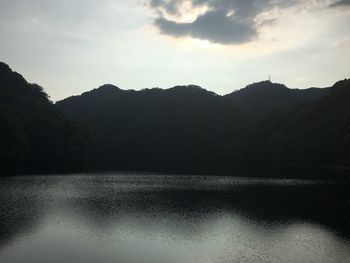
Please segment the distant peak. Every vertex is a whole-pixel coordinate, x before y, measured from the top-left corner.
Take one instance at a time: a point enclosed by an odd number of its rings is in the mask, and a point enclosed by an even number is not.
[[[118,87],[114,85],[110,84],[105,84],[96,89],[97,90],[108,90],[115,91],[119,91],[122,90]]]
[[[350,94],[350,79],[345,79],[343,80],[337,81],[331,88],[330,90],[331,94],[342,94],[346,96],[343,98],[348,98],[348,97]]]
[[[245,87],[248,88],[257,88],[261,87],[266,88],[287,88],[284,84],[276,83],[274,83],[269,80],[265,80],[263,81],[262,81],[250,84]]]
[[[121,90],[120,88],[111,84],[105,84],[88,92],[85,93],[89,94],[114,94],[120,92]]]
[[[350,83],[350,79],[342,79],[344,80],[337,81],[333,86],[335,87],[349,84]]]
[[[197,85],[189,84],[191,85],[178,85],[171,88],[168,90],[177,89],[191,89],[200,90],[204,90],[203,88]]]
[[[204,93],[213,95],[217,95],[215,93],[207,90],[197,85],[189,84],[191,85],[183,85],[175,86],[167,90],[167,91],[174,92],[182,92],[199,93]]]
[[[10,66],[5,63],[1,62],[0,63],[0,76],[3,81],[10,81],[12,82],[16,80],[17,81],[22,83],[23,84],[28,84],[26,80],[23,77],[23,76],[16,72],[11,69]]]
[[[13,72],[11,68],[6,63],[0,62],[0,71]]]
[[[262,81],[254,83],[248,85],[244,88],[237,90],[230,94],[240,93],[244,93],[249,92],[249,93],[254,92],[260,92],[266,90],[271,90],[269,91],[276,90],[288,90],[288,88],[283,84],[278,83],[274,83],[269,80],[266,80]]]
[[[88,96],[111,96],[109,95],[113,96],[113,95],[118,93],[122,90],[119,88],[111,84],[105,84],[101,86],[92,90],[82,93],[81,95],[69,97],[69,98],[83,96],[83,97]]]

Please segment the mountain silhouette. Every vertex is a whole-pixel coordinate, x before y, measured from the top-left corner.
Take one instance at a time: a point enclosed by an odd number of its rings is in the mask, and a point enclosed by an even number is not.
[[[233,92],[225,96],[228,98],[238,107],[246,112],[248,118],[253,121],[259,121],[271,113],[278,110],[289,110],[304,103],[315,101],[326,95],[328,92],[328,88],[312,88],[300,90],[301,89],[288,89],[284,84],[273,83],[269,81],[264,81],[252,84],[240,90]]]
[[[81,144],[81,139],[76,127],[67,121],[62,114],[57,111],[55,105],[50,102],[47,95],[39,85],[29,83],[19,74],[11,70],[8,65],[0,62],[0,160],[1,174],[36,173],[67,171],[77,167],[77,163],[82,155],[79,151]]]
[[[350,116],[350,80],[344,80],[336,83],[335,85],[328,89],[327,94],[316,101],[304,104],[289,111],[281,112],[276,112],[264,119],[248,132],[231,142],[228,164],[231,168],[239,166],[245,167],[247,165],[253,163],[259,166],[302,167],[309,167],[309,171],[316,168],[323,168],[322,171],[327,169],[331,171],[335,168],[342,169],[346,172],[350,164],[350,128],[349,124]],[[237,151],[237,149],[246,149],[243,151]]]
[[[82,126],[87,127],[94,143],[92,144],[93,158],[88,162],[94,165],[97,170],[107,167],[114,169],[181,172],[200,173],[213,173],[221,168],[221,155],[216,153],[221,152],[226,138],[239,134],[241,129],[245,126],[239,110],[232,106],[229,101],[213,93],[193,85],[187,86],[178,86],[165,90],[156,88],[137,91],[129,90],[111,93],[104,88],[104,86],[90,92],[84,93],[80,96],[68,98],[55,104],[63,114],[72,120],[79,122]]]
[[[254,160],[257,165],[265,164],[265,156],[258,151],[253,152],[259,144],[251,145],[247,148],[239,146],[232,148],[236,140],[248,134],[270,118],[274,121],[274,113],[286,113],[305,104],[314,102],[328,94],[329,89],[319,89],[315,88],[304,90],[290,89],[283,85],[264,81],[250,85],[245,88],[225,96],[220,96],[195,85],[177,86],[166,90],[155,88],[138,91],[130,90],[122,90],[112,86],[108,86],[113,92],[105,89],[105,85],[92,91],[57,102],[57,106],[66,117],[78,122],[83,126],[88,128],[93,141],[92,145],[93,153],[89,163],[94,165],[94,169],[99,170],[108,167],[112,169],[139,170],[187,173],[220,173],[224,171],[230,172],[233,167],[226,162],[235,163],[230,156],[241,155],[235,160],[250,159],[243,153],[250,150],[259,157]]]
[[[345,168],[350,165],[349,104],[349,80],[339,81],[331,88],[290,89],[284,85],[265,81],[253,84],[224,96],[219,95],[195,85],[177,86],[167,89],[154,88],[139,90],[124,90],[111,84],[107,84],[77,96],[72,96],[53,104],[40,86],[28,83],[22,76],[11,70],[6,64],[0,63],[0,132],[1,160],[4,175],[23,173],[48,173],[76,171],[103,171],[120,170],[194,174],[220,174],[239,175],[238,172],[249,169],[254,171],[253,176],[270,176],[261,172],[263,167],[312,167]]]
[[[302,108],[290,114],[289,118],[281,126],[271,138],[271,150],[278,162],[294,162],[300,165],[312,164],[315,165],[330,166],[335,165],[345,167],[350,165],[350,80],[344,80],[336,83],[330,90],[329,94],[318,101]]]

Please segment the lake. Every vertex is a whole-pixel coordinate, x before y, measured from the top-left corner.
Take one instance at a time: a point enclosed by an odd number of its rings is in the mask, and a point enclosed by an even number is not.
[[[348,184],[319,181],[297,180],[276,180],[242,179],[231,177],[207,176],[181,176],[122,174],[100,175],[40,176],[15,177],[0,180],[0,263],[7,263],[189,263],[274,262],[350,262],[350,191]]]

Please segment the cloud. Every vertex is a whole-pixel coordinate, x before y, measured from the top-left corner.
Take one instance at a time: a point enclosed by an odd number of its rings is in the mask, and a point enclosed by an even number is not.
[[[350,0],[339,0],[341,1],[336,1],[336,2],[330,5],[330,7],[337,7],[350,6]]]
[[[225,44],[239,44],[251,42],[259,38],[260,34],[262,28],[274,26],[281,13],[288,10],[293,12],[286,12],[290,14],[304,11],[308,12],[329,7],[347,8],[350,7],[350,0],[315,0],[311,1],[305,0],[146,0],[150,8],[156,11],[157,16],[154,21],[154,25],[159,29],[162,34],[169,35],[175,37],[188,37],[205,40],[215,43]],[[202,12],[197,12],[201,8]]]
[[[149,0],[149,6],[153,9],[157,11],[158,17],[154,22],[162,34],[170,35],[176,37],[183,37],[188,36],[199,39],[208,40],[215,43],[228,44],[239,44],[249,42],[258,36],[258,27],[267,24],[262,21],[257,22],[257,18],[259,14],[277,7],[282,7],[290,5],[299,1],[295,0],[268,0],[264,1],[248,0],[195,0],[191,1],[185,0]],[[205,12],[196,16],[194,20],[189,22],[178,21],[183,16],[200,7],[206,7]]]
[[[209,40],[213,42],[225,44],[238,43],[242,43],[247,42],[257,35],[255,28],[251,25],[250,21],[242,21],[232,16],[226,16],[225,12],[221,11],[211,11],[199,16],[193,23],[179,23],[162,18],[160,18],[155,21],[155,25],[159,28],[162,33],[178,37],[186,36],[190,36],[194,38]]]

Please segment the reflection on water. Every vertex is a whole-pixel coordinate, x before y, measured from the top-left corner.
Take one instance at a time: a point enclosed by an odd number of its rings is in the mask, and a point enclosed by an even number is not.
[[[25,177],[8,178],[0,181],[0,262],[7,263],[53,263],[57,262],[78,263],[98,262],[103,263],[117,262],[124,263],[180,263],[277,262],[350,262],[349,185],[343,184],[294,180],[258,180],[223,177],[132,175],[103,176],[99,175],[80,176]]]

